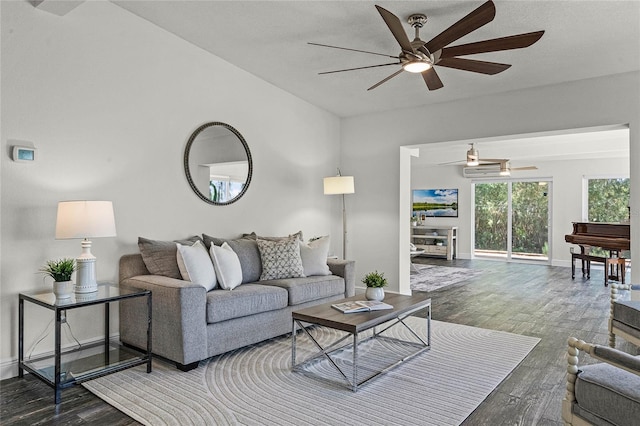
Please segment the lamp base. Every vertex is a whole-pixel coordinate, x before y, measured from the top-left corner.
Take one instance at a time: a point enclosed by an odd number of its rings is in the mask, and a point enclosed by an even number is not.
[[[91,293],[97,291],[96,271],[95,267],[96,261],[95,257],[91,259],[79,258],[75,260],[77,265],[76,283],[74,289],[75,293]]]

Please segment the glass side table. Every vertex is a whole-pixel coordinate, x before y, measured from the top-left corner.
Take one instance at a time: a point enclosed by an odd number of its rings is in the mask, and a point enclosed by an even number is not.
[[[53,388],[55,392],[55,404],[61,403],[61,390],[79,383],[139,365],[147,364],[147,374],[152,371],[151,339],[152,291],[127,287],[123,288],[112,284],[99,284],[97,292],[81,294],[74,293],[68,299],[57,299],[52,292],[19,293],[19,377],[23,377],[25,370],[32,374]],[[110,303],[138,297],[147,297],[147,347],[145,352],[121,345],[119,341],[109,339],[109,325]],[[99,304],[104,305],[104,340],[63,351],[61,347],[61,326],[66,320],[66,311]],[[24,305],[25,301],[41,306],[55,313],[54,353],[38,356],[24,360]]]

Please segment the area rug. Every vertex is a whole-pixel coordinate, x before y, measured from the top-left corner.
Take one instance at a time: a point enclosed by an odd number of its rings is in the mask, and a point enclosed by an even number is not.
[[[356,393],[334,383],[328,383],[291,370],[291,338],[280,337],[202,361],[197,369],[185,373],[166,363],[154,360],[153,373],[147,374],[144,365],[83,383],[86,388],[105,401],[145,425],[356,425],[369,424],[392,425],[459,425],[496,388],[539,342],[537,338],[436,321],[432,321],[432,348],[359,388]],[[315,326],[310,331],[325,344],[335,338],[339,332]],[[313,349],[309,339],[298,336],[298,358]],[[424,319],[411,317],[404,320],[417,330],[424,329]],[[405,327],[393,327],[388,331],[396,337],[409,338]]]
[[[412,265],[417,269],[410,273],[410,289],[420,291],[432,291],[452,285],[472,278],[481,274],[483,271],[466,268],[415,264]]]

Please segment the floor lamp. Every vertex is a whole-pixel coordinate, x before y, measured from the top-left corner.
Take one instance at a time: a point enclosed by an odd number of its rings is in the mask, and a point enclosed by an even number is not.
[[[336,176],[324,178],[324,195],[342,195],[342,206],[343,238],[343,250],[342,255],[343,259],[346,259],[347,229],[345,204],[344,195],[355,193],[354,184],[354,176],[342,176],[338,168],[338,175]]]

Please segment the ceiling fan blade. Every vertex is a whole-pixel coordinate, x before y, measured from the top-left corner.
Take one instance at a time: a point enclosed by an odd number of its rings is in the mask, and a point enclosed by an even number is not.
[[[481,163],[486,165],[489,164],[499,164],[504,162],[508,162],[510,160],[504,159],[494,159],[482,158],[478,160]]]
[[[337,70],[324,72],[320,72],[318,73],[319,75],[335,73],[349,71],[365,69],[370,68],[380,67],[392,65],[398,65],[401,63],[399,62],[395,62],[393,63],[382,64],[376,65],[366,66],[353,68]]]
[[[453,162],[448,162],[440,163],[436,164],[439,166],[456,165],[461,165],[466,166],[467,162],[465,161],[451,161]]]
[[[375,6],[390,30],[397,41],[403,51],[414,52],[414,50],[401,22],[397,16],[385,9],[377,5]]]
[[[436,90],[442,88],[443,84],[433,67],[432,67],[427,70],[421,73],[426,84],[429,90]]]
[[[344,50],[357,52],[370,54],[382,56],[391,58],[395,58],[397,59],[400,57],[391,55],[373,52],[355,49],[342,47],[335,46],[322,44],[310,42],[306,44],[317,46],[325,47]]]
[[[382,80],[375,84],[366,90],[372,90],[376,88],[382,84],[386,82],[392,78],[402,73],[404,71],[401,67],[401,69]]]
[[[499,73],[511,67],[511,65],[492,62],[481,61],[461,58],[446,58],[440,60],[436,65],[468,71],[473,72],[491,75]]]
[[[512,167],[508,168],[512,171],[527,170],[535,170],[539,169],[535,166],[527,166],[523,167]]]
[[[496,10],[493,2],[489,0],[467,15],[455,23],[438,35],[426,43],[426,47],[430,52],[434,52],[440,49],[490,22],[494,19]]]
[[[477,42],[450,47],[442,49],[441,58],[448,58],[473,54],[491,52],[524,48],[530,46],[539,40],[545,32],[543,31],[515,35]]]

